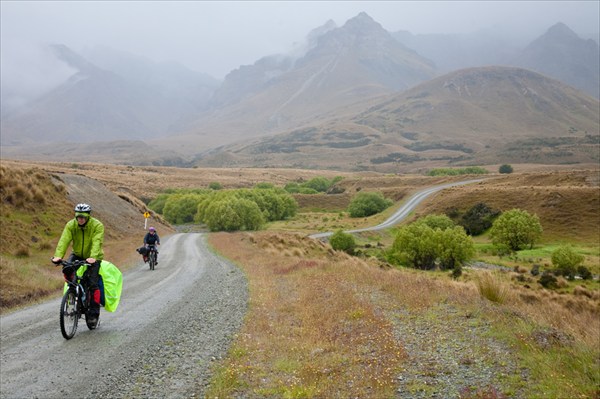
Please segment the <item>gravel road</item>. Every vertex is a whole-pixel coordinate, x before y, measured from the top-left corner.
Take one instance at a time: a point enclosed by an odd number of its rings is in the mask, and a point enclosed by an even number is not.
[[[142,261],[138,266],[124,274],[123,294],[119,308],[113,314],[102,310],[99,329],[89,331],[82,320],[73,339],[66,341],[61,334],[59,324],[60,298],[0,317],[0,398],[131,398],[135,397],[162,398],[201,397],[208,379],[211,362],[223,356],[242,323],[248,305],[248,290],[246,278],[238,268],[207,250],[203,233],[177,234],[164,239],[160,248],[159,263],[153,272]]]

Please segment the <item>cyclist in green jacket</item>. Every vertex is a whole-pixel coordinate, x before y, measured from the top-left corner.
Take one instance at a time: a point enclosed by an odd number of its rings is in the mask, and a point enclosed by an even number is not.
[[[57,245],[52,261],[56,263],[60,261],[65,255],[70,244],[72,243],[72,252],[69,258],[70,262],[77,260],[84,260],[90,265],[87,270],[86,273],[90,282],[90,293],[92,297],[92,318],[91,322],[95,324],[94,315],[97,320],[100,310],[100,300],[101,294],[98,288],[99,272],[100,264],[103,258],[104,225],[98,219],[91,217],[91,206],[87,204],[82,203],[75,206],[75,218],[67,222]]]

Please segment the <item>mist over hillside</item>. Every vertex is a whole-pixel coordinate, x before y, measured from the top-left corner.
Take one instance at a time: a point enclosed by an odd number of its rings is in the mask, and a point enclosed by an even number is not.
[[[546,131],[552,131],[555,138],[565,131],[585,132],[590,138],[585,146],[594,145],[599,123],[593,116],[577,127],[573,115],[585,113],[579,106],[598,107],[591,99],[582,100],[571,89],[579,89],[598,99],[598,43],[578,37],[569,27],[560,23],[550,27],[545,34],[523,47],[492,33],[464,35],[412,35],[407,32],[390,33],[363,11],[339,27],[331,20],[308,33],[306,43],[297,46],[288,53],[264,56],[251,65],[243,65],[229,73],[222,82],[174,63],[155,63],[145,58],[103,47],[89,48],[79,54],[61,44],[53,45],[54,65],[62,65],[66,81],[27,104],[3,99],[1,144],[3,157],[48,160],[63,159],[80,160],[82,151],[94,150],[93,158],[116,163],[190,166],[196,163],[262,165],[272,161],[281,166],[309,167],[372,168],[388,159],[392,163],[410,164],[423,161],[446,164],[459,161],[481,161],[474,153],[502,151],[494,145],[484,144],[463,152],[424,157],[405,145],[414,137],[424,138],[439,151],[473,139],[465,125],[492,132],[498,137],[515,132],[527,132],[527,137],[547,140]],[[539,72],[552,79],[555,91],[577,101],[568,101],[569,109],[555,103],[547,114],[537,109],[524,119],[523,110],[509,106],[510,97],[497,97],[490,91],[480,93],[470,112],[462,111],[459,119],[451,107],[438,107],[428,123],[423,120],[414,123],[427,130],[406,131],[406,123],[398,123],[398,118],[413,119],[414,101],[401,95],[450,71],[492,65],[513,65]],[[269,158],[278,143],[315,128],[319,137],[304,134],[304,140],[322,150],[309,154],[299,150],[297,157]],[[385,130],[357,123],[374,106],[387,111],[377,116]],[[591,159],[586,149],[555,158],[555,162],[587,162]],[[502,69],[506,85],[524,75],[519,69]],[[260,151],[245,152],[240,149],[257,139],[264,140]],[[476,84],[482,86],[498,84],[490,74],[482,74]],[[403,102],[393,110],[382,106],[390,95]],[[358,148],[356,156],[339,149]],[[480,159],[499,160],[498,154]],[[557,146],[542,140],[541,147]],[[569,146],[581,145],[570,137]],[[340,143],[342,137],[352,138],[348,142]],[[522,90],[532,89],[526,83]],[[355,166],[349,166],[348,155]]]

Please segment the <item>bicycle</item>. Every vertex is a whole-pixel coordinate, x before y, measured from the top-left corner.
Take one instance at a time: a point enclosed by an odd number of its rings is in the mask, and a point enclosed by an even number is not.
[[[72,262],[62,260],[54,264],[58,265],[62,265],[62,270],[67,287],[66,291],[63,296],[60,309],[60,321],[61,333],[66,340],[71,339],[76,333],[79,319],[84,315],[87,327],[91,330],[96,329],[99,324],[99,314],[95,324],[91,322],[91,306],[92,297],[89,291],[89,283],[87,275],[79,276],[76,271],[83,266],[91,266],[83,260],[76,260]]]
[[[157,255],[158,253],[155,245],[148,245],[148,261],[150,269],[150,270],[154,270],[157,263]]]

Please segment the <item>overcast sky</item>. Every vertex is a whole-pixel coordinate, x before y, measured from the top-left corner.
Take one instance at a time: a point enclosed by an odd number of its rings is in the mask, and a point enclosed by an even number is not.
[[[87,46],[103,45],[146,57],[156,61],[177,61],[190,68],[221,79],[232,70],[252,63],[266,55],[289,52],[295,44],[302,42],[308,32],[332,19],[339,27],[363,10],[390,32],[406,30],[414,34],[439,33],[469,33],[488,28],[504,31],[530,40],[540,35],[557,22],[563,22],[582,37],[598,40],[600,5],[599,0],[579,1],[48,1],[0,0],[2,89],[7,92],[10,85],[40,86],[34,75],[34,71],[48,82],[52,81],[50,73],[70,73],[65,70],[56,72],[56,65],[42,65],[30,49],[40,43],[62,43],[78,52]]]

